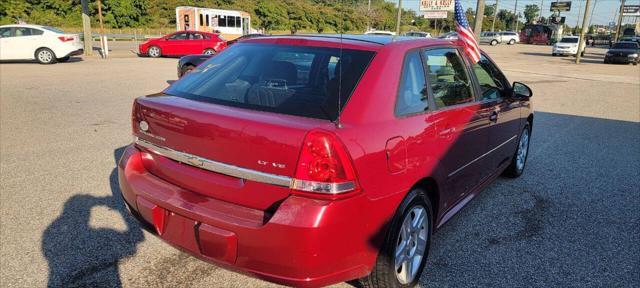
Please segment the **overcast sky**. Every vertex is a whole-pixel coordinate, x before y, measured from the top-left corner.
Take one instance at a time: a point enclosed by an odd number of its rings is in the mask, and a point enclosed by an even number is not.
[[[616,21],[617,13],[620,6],[620,0],[591,0],[591,8],[595,7],[591,24],[599,24],[606,25],[611,21]],[[584,9],[586,4],[586,0],[573,0],[572,3],[571,11],[562,13],[562,16],[566,16],[566,24],[574,27],[579,19],[581,25]],[[517,6],[518,12],[522,13],[524,9],[525,5],[534,4],[540,6],[541,2],[543,3],[543,16],[547,17],[551,14],[550,10],[550,3],[556,1],[548,0],[517,0]],[[498,9],[507,9],[513,11],[515,6],[516,0],[498,0]],[[402,0],[403,7],[419,11],[419,0]],[[462,0],[462,4],[465,10],[470,7],[475,10],[476,6],[477,0]],[[640,5],[640,0],[626,0],[625,5]],[[485,0],[487,5],[491,5],[495,4],[496,0]],[[397,3],[397,0],[389,0],[387,1]],[[581,11],[578,19],[579,10]]]

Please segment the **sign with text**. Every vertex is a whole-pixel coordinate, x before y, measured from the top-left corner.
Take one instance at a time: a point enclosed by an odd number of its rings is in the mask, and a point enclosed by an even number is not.
[[[424,18],[431,19],[443,19],[447,18],[447,11],[424,11],[423,14]]]
[[[454,11],[455,4],[455,0],[421,0],[420,3],[420,11]]]
[[[627,16],[640,16],[640,5],[624,5],[623,8],[623,13],[622,15],[626,17]]]
[[[570,11],[571,7],[571,1],[565,1],[561,2],[557,1],[551,3],[550,11],[553,12],[565,12]]]

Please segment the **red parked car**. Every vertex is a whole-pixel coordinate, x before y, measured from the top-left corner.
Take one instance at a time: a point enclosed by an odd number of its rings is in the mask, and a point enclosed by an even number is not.
[[[227,47],[226,41],[218,34],[195,31],[179,31],[160,38],[151,39],[139,45],[139,55],[154,57],[169,56],[179,56],[191,54],[215,54]]]
[[[315,287],[359,278],[368,287],[406,287],[416,284],[426,263],[431,235],[499,175],[517,177],[524,172],[533,120],[530,104],[531,90],[519,82],[511,84],[486,54],[478,64],[472,65],[460,46],[448,40],[374,36],[345,36],[341,39],[336,36],[284,36],[255,38],[239,43],[201,64],[161,93],[135,99],[132,115],[134,143],[127,148],[119,163],[119,179],[123,197],[133,215],[166,242],[210,262],[263,279],[287,285]]]

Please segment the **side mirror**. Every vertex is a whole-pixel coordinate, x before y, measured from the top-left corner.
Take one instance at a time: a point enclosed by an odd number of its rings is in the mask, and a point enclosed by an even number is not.
[[[512,86],[513,96],[523,98],[529,98],[533,96],[533,92],[532,92],[531,88],[524,84],[519,82],[514,82]]]

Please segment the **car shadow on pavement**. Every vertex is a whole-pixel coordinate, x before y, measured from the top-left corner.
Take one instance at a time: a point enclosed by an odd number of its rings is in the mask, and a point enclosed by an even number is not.
[[[117,163],[125,148],[124,146],[114,150],[115,167],[110,174],[109,181],[112,195],[101,197],[85,194],[77,194],[68,199],[61,214],[49,225],[43,234],[42,241],[42,251],[47,260],[49,268],[48,287],[122,287],[121,283],[118,264],[123,259],[136,253],[137,244],[144,240],[144,235],[134,218],[129,215],[121,199],[117,173]],[[112,225],[114,219],[92,219],[92,211],[95,207],[111,213],[120,214],[124,227],[92,227],[92,222],[105,222]]]
[[[35,64],[39,64],[39,62],[35,60],[2,60],[1,62],[0,60],[0,64],[29,64],[27,63]],[[58,61],[56,64],[60,64],[73,63],[82,62],[83,58],[82,57],[74,56],[75,57],[71,57],[65,62]]]

